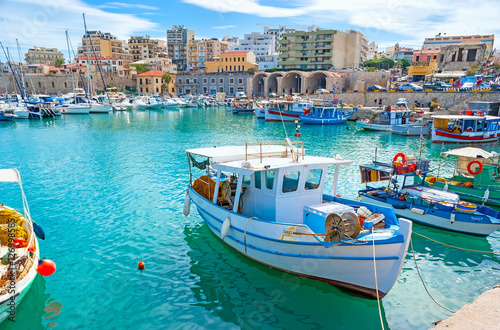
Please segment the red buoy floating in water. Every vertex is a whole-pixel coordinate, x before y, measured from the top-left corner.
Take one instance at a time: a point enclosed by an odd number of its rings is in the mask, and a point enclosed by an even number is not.
[[[44,276],[48,276],[52,275],[55,271],[56,269],[56,265],[52,260],[46,259],[39,259],[37,270],[40,275]]]
[[[138,269],[142,272],[145,268],[145,263],[141,260],[138,264]]]

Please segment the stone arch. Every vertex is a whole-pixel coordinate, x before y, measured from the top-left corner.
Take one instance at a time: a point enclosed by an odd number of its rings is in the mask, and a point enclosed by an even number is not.
[[[291,71],[286,73],[282,80],[281,88],[281,92],[283,92],[286,94],[298,93],[303,94],[303,87],[309,74],[304,72],[298,71]]]
[[[317,89],[327,89],[327,79],[328,75],[327,72],[323,71],[317,71],[313,73],[312,73],[307,81],[306,85],[307,93],[313,94]]]
[[[279,90],[281,84],[281,80],[283,76],[283,72],[274,72],[268,77],[267,82],[267,94],[272,93],[281,94],[281,90]]]
[[[268,75],[267,73],[259,72],[252,78],[252,91],[251,95],[253,96],[260,97],[264,97],[267,95],[266,90],[267,81]]]

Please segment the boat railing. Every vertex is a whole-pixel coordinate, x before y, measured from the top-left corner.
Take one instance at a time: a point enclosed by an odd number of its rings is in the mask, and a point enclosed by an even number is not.
[[[259,158],[262,163],[263,156],[268,157],[284,158],[294,157],[297,161],[301,156],[303,160],[305,155],[304,142],[302,141],[292,141],[288,138],[284,143],[280,143],[275,141],[257,142],[245,142],[245,160],[247,161],[253,158]],[[286,148],[283,150],[271,150],[267,151],[263,149],[266,146],[282,146]],[[249,146],[258,146],[258,152],[250,152]],[[253,147],[252,150],[256,150]]]

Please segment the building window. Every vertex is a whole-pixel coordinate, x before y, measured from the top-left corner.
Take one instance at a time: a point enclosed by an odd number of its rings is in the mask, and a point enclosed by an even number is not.
[[[243,79],[242,78],[238,78],[238,83],[241,84],[243,83]]]
[[[229,81],[230,84],[234,84],[234,78],[230,78]]]
[[[234,94],[234,87],[230,87],[229,90],[229,94]]]
[[[219,78],[219,84],[223,84],[224,83],[224,79],[223,78]]]
[[[215,78],[211,78],[211,82],[210,80],[211,84],[215,84],[215,80],[216,82]]]
[[[193,83],[197,83],[197,78],[194,78],[193,81]]]
[[[158,85],[159,80],[158,82],[158,78],[156,78],[156,82]]]
[[[208,83],[208,79],[207,78],[203,78],[202,80],[203,84],[207,84]]]
[[[149,90],[147,86],[146,89],[146,93],[149,93]]]
[[[219,87],[219,92],[222,92],[220,93],[224,92],[224,88],[223,87]]]
[[[142,79],[141,77],[139,81],[140,85],[144,84],[143,83]]]
[[[476,61],[477,49],[469,49],[467,53],[467,61],[469,62]]]

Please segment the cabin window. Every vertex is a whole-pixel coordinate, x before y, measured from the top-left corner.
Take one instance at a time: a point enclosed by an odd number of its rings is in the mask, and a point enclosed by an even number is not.
[[[271,190],[273,189],[275,173],[274,170],[267,170],[266,173],[266,188]]]
[[[299,171],[288,171],[290,172],[285,172],[283,179],[283,183],[282,190],[283,193],[293,192],[297,190],[299,181],[300,173]]]
[[[250,185],[251,183],[251,179],[249,175],[243,175],[243,179],[242,183],[246,185]]]
[[[260,189],[261,189],[261,172],[259,171],[254,173],[255,179],[255,188]]]
[[[313,189],[317,189],[319,186],[321,179],[322,173],[322,169],[312,169],[314,170],[309,170],[306,177],[305,188],[307,190]]]

